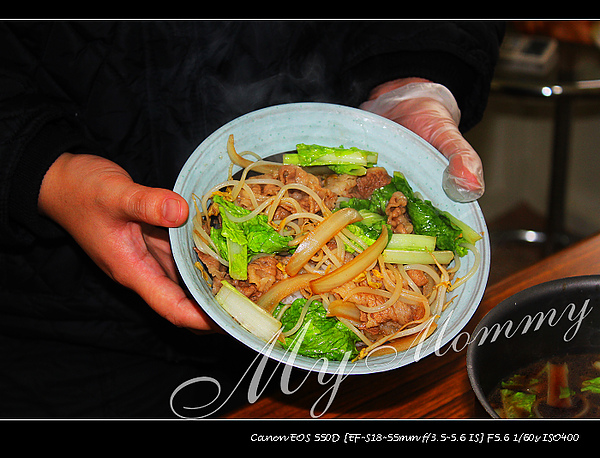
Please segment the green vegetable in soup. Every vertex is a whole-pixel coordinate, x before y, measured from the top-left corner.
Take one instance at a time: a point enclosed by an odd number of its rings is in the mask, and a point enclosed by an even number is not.
[[[532,408],[534,403],[536,400],[536,395],[519,391],[515,391],[504,389],[500,392],[506,418],[533,418]]]
[[[592,393],[596,393],[600,394],[600,377],[599,377],[592,379],[583,381],[581,391],[583,392],[588,391]]]

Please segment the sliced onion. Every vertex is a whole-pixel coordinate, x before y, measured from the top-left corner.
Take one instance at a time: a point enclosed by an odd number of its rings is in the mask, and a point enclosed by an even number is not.
[[[238,322],[246,329],[253,334],[265,341],[269,342],[279,334],[282,323],[264,310],[262,309],[227,282],[223,280],[221,288],[215,297],[218,303]]]
[[[311,282],[310,287],[314,294],[321,294],[331,290],[353,279],[366,270],[375,262],[386,246],[388,242],[388,234],[386,226],[383,224],[383,229],[378,239],[364,251],[353,259],[330,273]]]
[[[397,250],[393,249],[385,249],[383,252],[383,258],[384,262],[392,264],[411,264],[415,263],[422,264],[435,264],[437,262],[444,265],[450,263],[454,257],[454,253],[451,251],[435,251],[431,252],[421,251]]]
[[[257,305],[269,313],[273,313],[272,312],[282,299],[304,288],[308,287],[311,281],[319,277],[319,274],[306,273],[294,277],[290,277],[280,281],[276,284],[258,299]]]
[[[313,231],[307,234],[294,252],[286,266],[286,272],[292,276],[297,274],[300,270],[315,254],[321,248],[348,224],[362,220],[360,213],[355,209],[349,207],[340,210],[330,215],[317,225]]]
[[[235,164],[243,168],[246,168],[254,163],[254,162],[244,158],[236,152],[234,145],[234,137],[231,133],[228,138],[227,147],[227,151],[231,161]],[[263,163],[252,169],[262,173],[268,173],[274,170],[278,170],[283,164],[264,161],[262,161]]]
[[[341,300],[335,300],[329,304],[327,312],[327,316],[334,316],[339,318],[343,318],[359,323],[361,314],[360,311],[354,303],[352,302]]]

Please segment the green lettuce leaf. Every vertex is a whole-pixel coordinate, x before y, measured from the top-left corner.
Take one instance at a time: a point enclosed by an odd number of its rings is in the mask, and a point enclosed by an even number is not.
[[[363,218],[362,220],[348,225],[346,227],[347,229],[363,241],[369,246],[373,244],[379,237],[382,231],[383,225],[386,225],[388,230],[388,237],[391,238],[392,234],[391,226],[387,225],[386,218],[376,213],[374,213],[368,210],[359,210],[359,212]],[[352,247],[347,244],[345,246],[345,250],[351,253],[355,251]]]
[[[460,244],[462,240],[462,231],[457,227],[446,217],[434,207],[430,201],[424,201],[416,198],[407,205],[407,211],[411,219],[415,233],[437,237],[436,246],[439,250],[447,250],[456,252],[460,256],[464,256],[468,250]]]
[[[400,190],[407,199],[407,212],[413,225],[414,234],[436,236],[436,248],[442,251],[446,250],[455,252],[460,256],[464,256],[469,251],[460,244],[463,240],[463,230],[447,216],[433,205],[430,201],[421,199],[416,195],[403,174],[395,171],[391,183],[375,190],[370,199],[364,199],[352,198],[345,202],[342,202],[341,207],[351,207],[359,210],[365,210],[385,216],[385,209],[393,193]]]
[[[296,333],[286,338],[283,347],[290,350],[294,349],[298,339],[304,334],[297,354],[314,358],[325,358],[340,361],[348,351],[350,360],[358,354],[355,343],[360,339],[342,323],[334,317],[327,317],[325,309],[320,301],[314,301],[310,304],[302,325]],[[283,332],[288,331],[296,325],[303,307],[307,299],[300,298],[295,300],[290,307],[286,310],[281,318]],[[272,315],[277,316],[283,304],[278,305]]]
[[[439,250],[448,250],[456,252],[460,256],[464,256],[468,251],[465,247],[461,245],[462,240],[462,230],[457,226],[428,200],[422,200],[416,196],[403,174],[395,171],[392,182],[396,188],[404,193],[408,200],[407,211],[411,220],[415,233],[437,237],[436,246]]]
[[[351,198],[347,201],[340,202],[340,208],[349,207],[359,210],[363,210],[380,215],[385,215],[385,209],[393,193],[397,191],[396,186],[392,183],[389,184],[374,190],[370,199]]]
[[[231,238],[227,238],[227,247],[229,266],[229,274],[233,279],[242,280],[246,280],[247,278],[248,252],[246,244],[242,244],[235,241]]]
[[[292,240],[292,236],[281,236],[268,222],[266,215],[258,215],[245,222],[239,223],[231,220],[230,215],[238,217],[250,214],[249,210],[229,202],[221,196],[215,194],[212,201],[219,206],[222,224],[221,228],[212,228],[210,236],[217,246],[222,257],[229,261],[229,272],[233,279],[245,280],[247,276],[247,264],[254,255],[262,253],[271,254],[282,252],[289,252],[294,249],[287,244]]]
[[[336,173],[340,174],[365,175],[367,167],[372,167],[377,163],[378,153],[368,151],[353,147],[349,148],[339,147],[330,147],[313,144],[309,145],[301,143],[296,146],[297,153],[292,153],[284,154],[283,163],[296,165],[304,167],[309,166],[328,166]]]
[[[222,228],[212,227],[210,233],[210,237],[216,246],[220,255],[225,259],[228,259],[228,255],[227,240],[222,234]]]

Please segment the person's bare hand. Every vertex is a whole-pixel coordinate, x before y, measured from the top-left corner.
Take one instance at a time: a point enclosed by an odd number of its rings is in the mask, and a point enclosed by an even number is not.
[[[111,161],[94,155],[76,155],[65,153],[56,160],[44,177],[39,196],[39,209],[41,213],[57,222],[69,233],[99,267],[115,281],[136,292],[159,314],[177,326],[200,330],[214,330],[214,324],[186,294],[177,281],[177,273],[165,228],[181,226],[186,221],[189,209],[186,200],[171,190],[146,187],[135,183],[124,169]]]

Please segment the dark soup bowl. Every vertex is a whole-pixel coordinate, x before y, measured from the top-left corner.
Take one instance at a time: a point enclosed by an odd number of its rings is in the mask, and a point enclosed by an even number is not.
[[[492,418],[600,418],[600,276],[581,276],[552,281],[528,288],[503,301],[491,310],[475,328],[467,352],[467,370],[471,385],[482,407]]]

